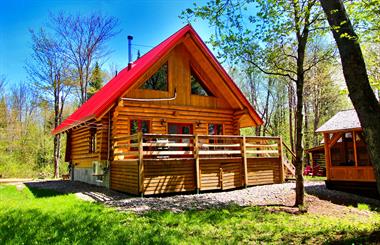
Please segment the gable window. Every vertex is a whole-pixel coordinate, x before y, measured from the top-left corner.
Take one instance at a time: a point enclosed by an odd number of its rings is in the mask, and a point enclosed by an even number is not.
[[[137,132],[148,133],[150,132],[150,121],[148,120],[130,120],[130,135],[136,134]]]
[[[140,88],[141,89],[146,89],[164,91],[168,91],[168,63],[165,63],[164,65],[160,67],[161,68],[146,81],[144,83]]]
[[[191,83],[191,94],[195,95],[206,96],[213,96],[213,94],[205,87],[203,82],[195,72],[191,69],[190,77]]]
[[[96,130],[97,132],[96,128],[91,128],[90,131],[90,137],[89,141],[90,139],[89,146],[89,153],[95,153],[96,151]]]

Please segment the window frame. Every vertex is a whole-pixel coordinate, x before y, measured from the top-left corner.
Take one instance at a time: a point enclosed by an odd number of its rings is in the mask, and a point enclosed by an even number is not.
[[[224,124],[222,123],[208,123],[207,130],[208,128],[208,135],[224,135]],[[215,125],[220,125],[222,126],[221,130],[221,134],[209,134],[210,130],[210,125],[214,125],[215,128]]]
[[[144,80],[138,88],[138,89],[143,90],[155,91],[164,92],[169,92],[170,90],[169,84],[170,74],[169,62],[167,61],[166,61],[162,63],[157,70],[150,75],[147,79],[144,79]],[[156,89],[148,88],[144,88],[144,86],[148,80],[149,80],[158,72],[159,72],[162,67],[166,65],[167,66],[166,79],[166,90]]]
[[[193,96],[210,97],[215,97],[214,93],[211,92],[210,88],[206,85],[205,80],[195,68],[191,65],[190,66],[190,70],[189,68],[190,74],[189,78],[190,82],[190,95]],[[194,76],[198,81],[198,82],[202,88],[206,93],[207,95],[196,94],[192,92],[192,81],[191,77]]]
[[[151,133],[152,123],[152,119],[142,118],[130,118],[129,121],[129,134],[131,135],[135,134],[139,132],[142,132],[142,123],[143,121],[147,121],[148,123],[148,132],[146,133]],[[132,129],[131,125],[132,121],[137,121],[138,123],[138,128],[140,128],[141,125],[141,129],[140,129],[136,130],[138,131],[132,134],[131,129],[132,131]]]

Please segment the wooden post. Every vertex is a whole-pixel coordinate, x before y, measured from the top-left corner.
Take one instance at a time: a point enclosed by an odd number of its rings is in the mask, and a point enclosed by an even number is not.
[[[280,179],[281,183],[285,181],[284,167],[283,158],[282,141],[282,137],[280,137],[278,141],[278,150],[280,165],[281,169],[280,167]]]
[[[224,186],[223,173],[223,169],[221,166],[219,170],[220,172],[219,173],[220,179],[219,177],[220,181],[221,190],[224,190]]]
[[[358,166],[357,149],[356,137],[356,133],[354,130],[352,133],[353,144],[354,154],[355,167],[357,168]]]
[[[199,151],[199,139],[197,133],[194,137],[194,148],[195,166],[195,175],[196,181],[196,193],[199,194],[200,188],[200,168]]]
[[[326,173],[327,180],[330,180],[331,163],[330,150],[329,146],[330,144],[329,133],[324,133],[324,142],[325,154],[326,170],[327,170]]]
[[[244,187],[247,188],[248,184],[248,175],[247,162],[246,145],[246,138],[244,135],[242,138],[242,146],[241,148],[243,160],[244,176]]]
[[[144,193],[144,170],[143,153],[143,134],[142,132],[138,132],[138,147],[139,169],[138,173],[139,175],[139,181],[138,185],[140,194],[143,195]]]

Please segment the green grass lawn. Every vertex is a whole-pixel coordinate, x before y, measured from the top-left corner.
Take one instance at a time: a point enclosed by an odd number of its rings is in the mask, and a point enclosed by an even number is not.
[[[369,235],[380,228],[380,218],[378,214],[374,214],[367,217],[349,216],[343,218],[325,217],[309,214],[295,215],[282,212],[270,212],[262,207],[252,207],[244,208],[232,206],[226,209],[213,209],[202,211],[189,211],[181,213],[163,212],[150,212],[140,215],[128,212],[119,212],[111,208],[106,207],[101,204],[87,202],[80,200],[73,195],[62,195],[49,191],[24,188],[18,191],[15,186],[0,185],[0,244],[49,244],[53,243],[68,244],[150,244],[154,243],[167,244],[192,244],[196,243],[209,244],[261,243],[288,244],[292,242],[297,244],[302,242],[311,244],[330,243],[337,240],[342,240],[349,244],[354,241],[361,242],[365,241]]]
[[[304,180],[309,181],[324,181],[328,178],[321,176],[304,176]]]

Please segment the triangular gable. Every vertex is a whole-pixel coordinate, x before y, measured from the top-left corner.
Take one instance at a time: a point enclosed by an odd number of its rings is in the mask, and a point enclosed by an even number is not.
[[[82,124],[91,119],[97,119],[103,115],[119,98],[125,92],[156,62],[178,44],[181,39],[185,37],[189,33],[192,37],[198,46],[210,59],[214,66],[224,79],[231,90],[239,99],[247,109],[250,116],[256,125],[261,125],[263,122],[246,98],[237,86],[232,80],[207,47],[192,27],[191,25],[187,25],[181,29],[147,53],[133,63],[131,67],[124,68],[117,76],[112,79],[101,89],[56,128],[52,132],[52,134],[57,134],[65,131],[75,126]]]

